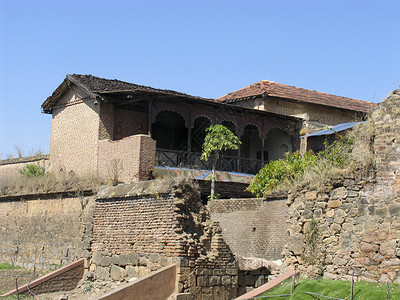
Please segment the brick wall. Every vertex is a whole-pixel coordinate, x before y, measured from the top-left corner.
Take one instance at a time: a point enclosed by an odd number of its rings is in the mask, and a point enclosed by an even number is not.
[[[90,240],[88,240],[91,230],[90,222],[93,202],[93,198],[64,198],[54,193],[53,198],[41,199],[39,197],[28,200],[15,200],[11,197],[0,197],[0,245],[0,262],[9,262],[14,261],[17,265],[30,268],[35,264],[37,268],[47,268],[51,265],[64,265],[77,259],[88,256],[90,247]]]
[[[400,283],[400,224],[398,218],[400,208],[400,91],[396,91],[372,112],[371,118],[365,126],[374,129],[371,140],[375,162],[375,169],[358,169],[345,174],[329,178],[322,188],[318,189],[305,186],[294,189],[289,196],[289,213],[290,221],[288,245],[284,251],[286,265],[300,264],[299,271],[309,276],[322,276],[329,279],[343,279],[350,280],[353,270],[357,278],[370,281],[391,282]],[[363,149],[357,149],[365,156],[369,156],[367,144]]]
[[[115,109],[115,114],[114,118],[115,122],[114,127],[114,139],[116,140],[124,138],[132,135],[141,134],[147,134],[147,114],[145,113],[127,110]]]
[[[95,100],[91,98],[87,98],[83,91],[72,84],[70,88],[59,101],[53,111],[51,130],[50,157],[50,162],[52,170],[56,172],[63,170],[67,172],[73,171],[77,174],[84,174],[96,172],[97,168],[97,148],[99,132],[100,117],[99,119],[100,106],[95,104]]]
[[[208,211],[202,204],[197,186],[178,178],[171,179],[147,181],[106,188],[99,192],[94,215],[93,242],[93,254],[87,276],[99,280],[112,280],[123,281],[133,277],[141,277],[166,265],[173,263],[178,265],[178,294],[190,294],[194,299],[231,299],[235,297],[237,292],[237,280],[238,272],[234,257],[224,240],[218,223],[211,221]]]
[[[103,140],[98,142],[98,153],[99,157],[98,162],[98,171],[101,176],[118,179],[119,181],[126,182],[141,180],[146,180],[149,176],[149,172],[153,170],[155,162],[155,141],[146,135],[136,135],[116,141]]]
[[[284,197],[278,200],[250,199],[225,199],[215,200],[208,204],[211,214],[212,219],[218,221],[222,229],[223,236],[230,247],[234,254],[246,257],[255,257],[273,260],[277,260],[282,258],[281,253],[287,241],[287,236],[286,232],[287,226],[286,222],[288,215],[288,211],[286,203],[286,198]]]

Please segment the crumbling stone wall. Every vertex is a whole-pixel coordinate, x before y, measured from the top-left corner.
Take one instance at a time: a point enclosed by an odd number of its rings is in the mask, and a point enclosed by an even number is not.
[[[202,205],[199,192],[196,187],[180,179],[157,180],[128,184],[105,189],[99,192],[94,215],[93,240],[92,245],[93,253],[87,277],[102,280],[112,279],[119,281],[127,280],[131,277],[140,277],[171,263],[176,263],[178,267],[178,297],[192,297],[189,299],[231,299],[236,296],[238,272],[234,257],[224,240],[218,223],[212,221],[206,208]]]
[[[262,258],[270,260],[278,260],[282,258],[281,253],[287,241],[287,236],[286,231],[287,227],[288,209],[286,203],[286,195],[281,195],[280,197],[240,199],[220,199],[211,201],[208,205],[211,212],[211,216],[214,220],[218,221],[223,231],[223,236],[235,254],[245,257],[253,257]]]
[[[400,282],[400,224],[398,217],[400,210],[400,90],[396,91],[373,111],[368,125],[375,128],[372,145],[375,161],[375,170],[361,169],[343,176],[339,176],[329,179],[321,189],[314,189],[306,186],[297,188],[291,192],[288,199],[290,222],[289,241],[284,253],[286,265],[299,264],[299,271],[310,276],[320,276],[331,279],[350,279],[353,270],[359,279],[386,282]]]
[[[0,262],[13,262],[17,265],[28,268],[33,268],[33,264],[39,269],[65,265],[78,259],[89,256],[93,208],[94,198],[86,197],[63,197],[59,194],[45,196],[41,195],[26,197],[0,197]]]

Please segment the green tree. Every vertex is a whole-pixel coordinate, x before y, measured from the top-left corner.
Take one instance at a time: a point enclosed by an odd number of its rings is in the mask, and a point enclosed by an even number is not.
[[[213,200],[215,192],[215,173],[216,165],[220,157],[222,151],[232,149],[234,150],[238,148],[241,143],[238,137],[232,133],[229,129],[222,125],[213,125],[206,129],[207,134],[204,141],[203,146],[203,150],[202,154],[201,159],[208,161],[211,156],[212,160],[212,167],[211,188],[211,192],[210,199]]]

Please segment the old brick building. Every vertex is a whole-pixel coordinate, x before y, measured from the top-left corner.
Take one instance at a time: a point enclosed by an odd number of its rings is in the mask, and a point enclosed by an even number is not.
[[[75,75],[69,75],[42,105],[43,113],[52,113],[52,120],[50,154],[50,163],[53,170],[73,171],[80,174],[93,173],[107,174],[117,163],[121,170],[121,178],[125,181],[145,178],[154,165],[154,157],[157,157],[157,164],[171,167],[182,166],[209,169],[208,163],[200,160],[201,149],[207,127],[214,124],[223,124],[239,136],[242,142],[240,149],[225,154],[218,167],[221,170],[254,174],[268,161],[283,157],[284,153],[307,148],[306,141],[300,143],[299,137],[302,130],[306,129],[311,132],[326,126],[346,122],[361,120],[373,104],[366,102],[293,87],[266,81],[262,81],[217,99],[209,99],[197,97],[174,91],[157,89],[116,80],[110,80],[87,75]]]

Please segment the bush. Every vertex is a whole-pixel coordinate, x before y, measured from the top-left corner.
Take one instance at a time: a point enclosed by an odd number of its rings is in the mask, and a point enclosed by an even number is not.
[[[42,177],[46,175],[46,173],[45,168],[41,166],[38,164],[26,164],[20,171],[19,169],[19,173],[27,177]]]
[[[281,187],[287,184],[292,183],[301,177],[307,167],[315,164],[316,157],[312,151],[307,152],[302,156],[299,151],[297,151],[291,154],[287,153],[284,159],[280,159],[275,161],[271,161],[263,167],[252,180],[247,190],[260,197],[271,192],[273,190]]]
[[[334,168],[344,166],[349,160],[352,147],[353,139],[337,135],[338,139],[331,144],[325,143],[325,149],[316,155],[311,150],[302,155],[297,151],[291,154],[287,153],[285,158],[270,162],[264,166],[252,180],[247,190],[259,197],[261,197],[283,187],[287,188],[304,179],[306,173],[311,173],[316,174],[322,178],[322,173]]]

